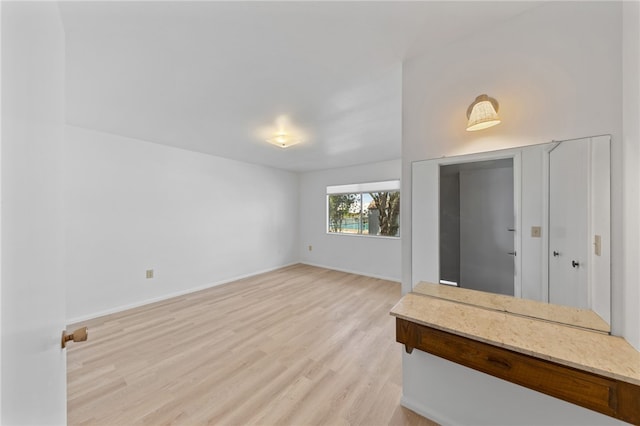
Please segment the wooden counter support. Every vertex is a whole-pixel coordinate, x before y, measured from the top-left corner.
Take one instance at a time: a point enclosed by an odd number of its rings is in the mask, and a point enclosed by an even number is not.
[[[640,386],[619,381],[515,352],[432,328],[403,319],[396,318],[396,340],[404,345],[408,354],[415,348],[424,351],[462,365],[584,407],[633,424],[640,424]]]
[[[640,425],[640,353],[621,338],[604,334],[469,305],[411,293],[403,297],[390,312],[396,317],[396,340],[404,345],[406,352],[410,354],[414,348],[496,377],[630,423]]]

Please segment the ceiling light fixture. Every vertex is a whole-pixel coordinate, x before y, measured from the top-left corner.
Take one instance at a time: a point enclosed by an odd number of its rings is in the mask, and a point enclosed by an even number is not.
[[[469,131],[474,131],[488,128],[499,124],[501,121],[497,113],[499,106],[496,99],[489,97],[485,94],[476,97],[475,101],[471,104],[467,110],[467,114],[468,122],[466,130]]]
[[[267,142],[282,148],[286,148],[301,142],[301,140],[293,137],[289,134],[283,131],[281,131],[276,133],[270,138],[266,140]]]

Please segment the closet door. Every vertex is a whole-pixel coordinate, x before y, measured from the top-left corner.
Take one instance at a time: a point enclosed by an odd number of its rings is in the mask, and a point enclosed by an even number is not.
[[[561,142],[549,155],[549,302],[581,308],[589,308],[588,263],[588,251],[589,179],[589,154],[590,144],[582,140]]]

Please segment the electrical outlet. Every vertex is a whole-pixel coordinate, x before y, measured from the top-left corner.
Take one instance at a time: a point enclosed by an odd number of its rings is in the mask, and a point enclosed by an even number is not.
[[[540,238],[541,236],[541,227],[539,226],[532,226],[531,229],[531,237],[536,238]]]
[[[154,270],[152,269],[148,269],[150,270],[146,270],[146,278],[149,279],[154,278]]]
[[[313,249],[312,245],[309,245],[308,247],[308,251],[312,251]]]

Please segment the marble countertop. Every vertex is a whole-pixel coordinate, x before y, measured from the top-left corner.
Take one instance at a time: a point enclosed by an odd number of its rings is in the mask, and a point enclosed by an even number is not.
[[[588,330],[471,305],[415,293],[411,293],[404,296],[391,310],[391,315],[430,327],[542,359],[637,385],[640,385],[640,353],[622,338]]]
[[[413,292],[417,293],[495,310],[513,313],[519,315],[551,321],[608,333],[610,329],[610,325],[594,312],[589,310],[551,304],[509,296],[425,282],[420,282],[414,288]]]

